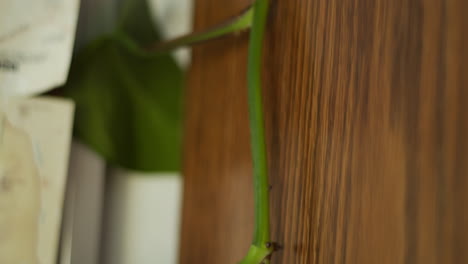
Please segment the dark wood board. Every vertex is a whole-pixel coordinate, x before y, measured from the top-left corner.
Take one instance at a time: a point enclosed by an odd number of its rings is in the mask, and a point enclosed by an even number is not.
[[[272,1],[264,54],[264,91],[268,150],[271,176],[272,238],[285,247],[274,256],[273,263],[357,263],[408,263],[468,263],[468,2],[463,0],[351,0],[347,1],[281,0]],[[248,36],[244,34],[200,45],[194,49],[193,66],[190,71],[186,98],[185,149],[185,189],[180,263],[235,263],[247,250],[251,239],[253,210],[245,80]],[[196,0],[196,28],[203,28],[239,12],[250,1],[214,0]]]

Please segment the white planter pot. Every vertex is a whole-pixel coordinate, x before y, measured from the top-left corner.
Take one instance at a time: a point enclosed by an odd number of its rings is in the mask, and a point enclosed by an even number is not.
[[[102,248],[104,264],[126,264],[130,263],[147,264],[162,263],[166,264],[177,263],[182,185],[182,177],[175,173],[142,174],[129,172],[114,168],[110,173],[107,185],[105,211],[103,227],[104,231]]]

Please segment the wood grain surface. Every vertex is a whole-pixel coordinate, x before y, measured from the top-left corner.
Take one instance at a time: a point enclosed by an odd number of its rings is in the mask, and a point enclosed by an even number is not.
[[[193,50],[193,62],[189,76],[186,98],[186,111],[184,154],[184,181],[183,216],[181,236],[181,250],[180,263],[237,263],[249,249],[253,230],[253,209],[252,164],[249,149],[249,141],[246,76],[248,33],[225,38],[197,46]],[[248,5],[248,1],[212,1],[195,1],[195,29],[203,29],[239,13]]]
[[[300,263],[407,263],[468,263],[468,2],[464,0],[350,0],[346,1],[290,0],[273,0],[264,55],[264,93],[271,182],[272,222],[272,238],[285,247],[273,257],[273,263],[295,264]],[[253,210],[245,80],[247,36],[241,35],[201,45],[195,48],[187,93],[185,151],[185,188],[181,254],[180,263],[235,263],[246,251],[251,239]],[[202,28],[238,12],[247,5],[249,1],[215,0],[196,0],[196,28]]]

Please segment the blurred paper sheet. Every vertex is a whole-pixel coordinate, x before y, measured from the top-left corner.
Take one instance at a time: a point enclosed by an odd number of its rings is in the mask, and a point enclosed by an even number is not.
[[[0,0],[0,95],[34,95],[52,89],[64,83],[67,77],[71,58],[79,6],[79,0]]]
[[[2,129],[0,138],[0,263],[5,264],[55,264],[56,260],[67,170],[74,108],[73,103],[67,100],[40,97],[29,99],[11,99],[4,108],[1,119]]]

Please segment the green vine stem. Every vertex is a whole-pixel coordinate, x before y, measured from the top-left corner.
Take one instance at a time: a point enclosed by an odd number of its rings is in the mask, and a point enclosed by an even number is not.
[[[241,262],[241,264],[248,264],[269,263],[269,259],[274,249],[274,245],[270,240],[269,196],[269,191],[268,174],[263,112],[262,93],[261,71],[262,67],[262,57],[263,43],[266,21],[268,13],[269,0],[257,0],[254,4],[254,13],[250,35],[250,41],[248,57],[248,70],[247,74],[248,84],[248,97],[251,141],[251,145],[253,160],[254,178],[255,220],[253,242],[247,255]]]
[[[222,23],[206,30],[192,33],[176,38],[172,40],[156,43],[147,47],[147,50],[153,52],[166,52],[184,46],[188,46],[192,45],[209,40],[221,37],[226,35],[235,33],[239,33],[245,30],[248,30],[251,26],[253,14],[253,8],[251,5],[238,15],[233,17]]]

